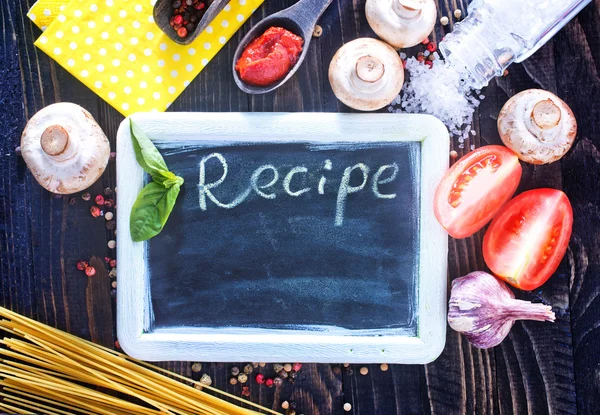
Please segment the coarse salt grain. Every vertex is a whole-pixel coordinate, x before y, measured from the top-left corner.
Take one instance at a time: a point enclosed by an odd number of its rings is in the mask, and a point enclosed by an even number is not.
[[[412,57],[407,59],[405,67],[408,75],[400,96],[396,98],[388,108],[389,112],[400,113],[423,113],[433,115],[442,121],[447,127],[451,135],[457,138],[460,148],[464,147],[463,141],[468,138],[471,127],[474,112],[480,102],[473,94],[479,95],[479,91],[473,91],[468,85],[462,73],[450,63],[441,61],[431,68]]]

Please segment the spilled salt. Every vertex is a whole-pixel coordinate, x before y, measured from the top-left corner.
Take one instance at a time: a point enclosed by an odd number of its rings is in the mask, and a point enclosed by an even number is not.
[[[480,91],[471,89],[468,85],[462,73],[451,63],[437,60],[431,68],[412,57],[406,60],[407,79],[400,95],[391,104],[388,108],[389,112],[421,113],[433,115],[442,121],[447,127],[451,135],[457,138],[460,148],[464,147],[464,143],[472,129],[473,114],[480,102],[479,97],[484,98]]]

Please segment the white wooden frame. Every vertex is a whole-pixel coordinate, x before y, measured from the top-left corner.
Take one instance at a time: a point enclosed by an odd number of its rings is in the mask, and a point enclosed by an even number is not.
[[[117,138],[118,223],[119,227],[117,254],[119,266],[119,287],[117,293],[117,327],[120,346],[130,355],[147,361],[174,360],[203,361],[253,361],[274,362],[291,361],[310,362],[391,363],[424,364],[436,359],[443,349],[446,335],[447,235],[434,217],[433,198],[435,188],[448,166],[449,137],[446,128],[439,120],[427,115],[382,114],[286,113],[139,113],[131,116],[153,140],[178,141],[201,140],[216,143],[242,141],[308,141],[315,142],[356,141],[421,141],[420,273],[418,287],[418,323],[417,336],[407,336],[393,329],[374,330],[370,333],[357,334],[349,330],[329,328],[323,331],[250,329],[207,329],[184,327],[150,331],[152,317],[145,257],[146,244],[132,242],[129,231],[129,215],[137,194],[143,186],[144,174],[136,161],[131,141],[128,118],[120,125]]]

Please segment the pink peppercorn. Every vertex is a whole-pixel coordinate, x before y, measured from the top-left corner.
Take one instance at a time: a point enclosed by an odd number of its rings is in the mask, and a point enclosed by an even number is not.
[[[426,60],[425,63],[425,65],[429,66],[430,69],[433,65],[433,61],[430,60]]]
[[[302,366],[302,364],[300,363],[294,363],[293,365],[293,369],[295,372],[299,372],[301,370]]]
[[[260,374],[257,374],[255,379],[258,384],[263,384],[265,382],[264,375],[263,375],[259,373]]]
[[[187,29],[184,27],[179,27],[181,28],[177,29],[177,35],[182,38],[186,37],[188,33]]]
[[[425,38],[421,43],[424,45],[426,45],[430,42],[428,38]]]
[[[106,199],[104,202],[104,206],[108,207],[106,208],[110,208],[114,207],[115,203],[116,202],[112,199]]]
[[[181,15],[177,15],[173,17],[173,23],[176,25],[181,25],[183,22],[183,16]]]
[[[91,277],[95,275],[96,273],[95,267],[89,266],[85,268],[85,272],[88,277]]]
[[[265,385],[268,387],[272,387],[274,383],[273,379],[272,378],[268,378],[267,380],[266,378]]]
[[[81,271],[85,271],[85,270],[88,266],[89,265],[87,261],[79,261],[77,264],[77,269]]]
[[[432,53],[436,51],[437,50],[437,46],[435,42],[431,42],[427,44],[427,50]]]
[[[97,195],[95,198],[95,203],[100,206],[104,205],[105,200],[103,196],[101,195]]]
[[[95,206],[93,206],[90,208],[90,212],[93,217],[98,217],[102,215],[102,212],[99,207]]]
[[[249,387],[245,386],[242,389],[242,395],[246,397],[250,396],[251,393],[250,392]]]
[[[115,259],[111,259],[109,264],[111,268],[115,268],[116,266],[116,261]]]

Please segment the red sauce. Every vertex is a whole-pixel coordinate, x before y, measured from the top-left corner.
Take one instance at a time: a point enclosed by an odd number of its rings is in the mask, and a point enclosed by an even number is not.
[[[236,64],[235,68],[241,78],[245,83],[256,86],[268,86],[284,78],[291,68],[295,65],[302,50],[303,43],[303,39],[289,31],[280,27],[271,27],[260,36],[249,43]]]

